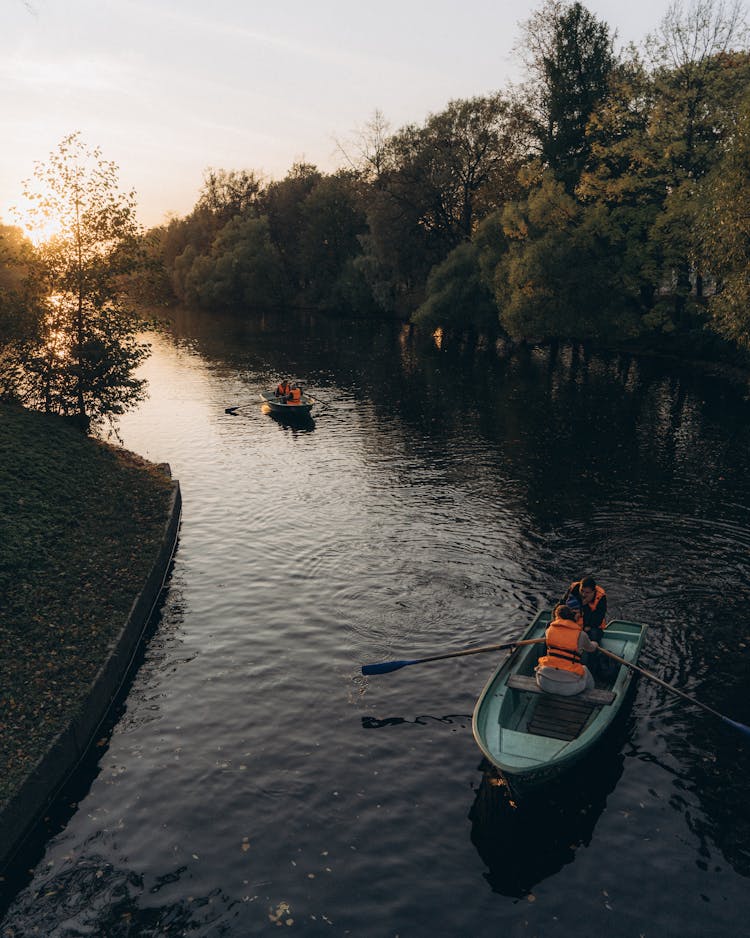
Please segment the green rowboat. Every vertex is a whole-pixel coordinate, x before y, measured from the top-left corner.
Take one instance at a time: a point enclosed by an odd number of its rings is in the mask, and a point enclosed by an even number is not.
[[[268,412],[274,415],[289,418],[301,417],[309,418],[312,407],[318,402],[308,395],[303,394],[298,404],[289,403],[282,399],[276,396],[274,390],[260,392],[260,396],[264,407],[268,409]]]
[[[513,794],[518,797],[555,779],[587,754],[603,735],[621,709],[634,675],[630,668],[620,664],[606,683],[597,682],[597,689],[569,697],[542,692],[535,683],[534,668],[543,644],[518,647],[494,672],[478,699],[473,716],[473,735],[485,757],[507,783]],[[612,620],[604,632],[603,647],[635,665],[642,646],[646,626],[633,622]],[[522,638],[526,639],[543,638],[551,618],[551,610],[544,610],[538,614]]]

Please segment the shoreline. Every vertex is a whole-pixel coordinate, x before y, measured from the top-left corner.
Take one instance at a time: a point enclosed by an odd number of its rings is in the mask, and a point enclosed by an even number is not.
[[[167,584],[179,536],[182,502],[179,482],[171,478],[171,472],[167,464],[149,467],[168,479],[168,504],[160,542],[151,562],[142,586],[133,600],[123,623],[110,641],[93,678],[65,717],[65,723],[0,806],[0,874],[5,872],[62,787],[74,772],[96,738],[98,730],[128,677],[152,615]]]

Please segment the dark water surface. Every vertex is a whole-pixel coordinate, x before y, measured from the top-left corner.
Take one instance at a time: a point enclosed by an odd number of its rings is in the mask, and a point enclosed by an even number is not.
[[[183,316],[171,336],[154,338],[154,354],[145,368],[152,397],[120,426],[125,445],[155,461],[168,461],[181,484],[185,509],[171,589],[118,718],[50,815],[50,836],[25,852],[6,884],[1,936],[259,935],[283,929],[314,936],[730,936],[748,934],[750,910],[750,740],[650,681],[640,679],[631,709],[598,755],[544,801],[512,809],[484,778],[471,730],[472,705],[497,660],[488,654],[420,666],[365,680],[360,664],[510,640],[578,574],[593,570],[607,588],[614,614],[650,624],[642,664],[725,715],[750,724],[750,406],[731,390],[683,368],[616,357],[541,353],[504,359],[491,350],[420,343],[396,327],[288,320],[283,327]],[[313,424],[291,429],[262,414],[256,398],[284,372],[299,377],[322,402]],[[225,407],[248,404],[241,416],[226,415]]]

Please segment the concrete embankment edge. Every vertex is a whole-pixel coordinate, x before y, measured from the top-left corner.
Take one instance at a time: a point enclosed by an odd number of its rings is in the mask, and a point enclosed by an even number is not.
[[[181,514],[181,494],[178,480],[173,480],[168,516],[165,526],[163,541],[142,590],[133,603],[127,619],[119,635],[112,644],[109,655],[82,701],[78,711],[21,784],[17,791],[0,810],[0,872],[6,870],[25,838],[29,835],[64,783],[75,769],[96,736],[97,731],[124,683],[146,628],[166,582],[177,543]],[[169,475],[169,467],[165,465],[164,469]]]

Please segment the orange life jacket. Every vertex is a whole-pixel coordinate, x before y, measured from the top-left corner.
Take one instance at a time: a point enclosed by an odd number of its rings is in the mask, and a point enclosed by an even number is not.
[[[296,387],[289,390],[289,398],[288,403],[295,405],[301,403],[301,396],[302,396],[300,388]]]
[[[291,389],[288,382],[283,381],[278,384],[276,391],[276,396],[283,396],[288,395]]]
[[[553,620],[547,628],[545,635],[547,646],[547,655],[539,659],[538,667],[549,667],[572,672],[579,675],[584,675],[584,668],[578,648],[578,643],[581,632],[581,625],[571,620],[557,618]]]
[[[596,609],[599,603],[606,595],[605,591],[601,586],[597,585],[594,590],[594,597],[591,602],[587,604],[583,603],[583,598],[581,592],[581,585],[582,581],[571,583],[570,592],[577,588],[577,595],[580,596],[582,604],[592,611]],[[577,621],[583,623],[583,618],[582,614],[577,614]],[[605,630],[607,626],[606,620],[603,620],[601,626],[602,630]]]

